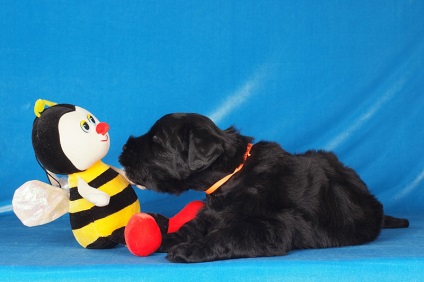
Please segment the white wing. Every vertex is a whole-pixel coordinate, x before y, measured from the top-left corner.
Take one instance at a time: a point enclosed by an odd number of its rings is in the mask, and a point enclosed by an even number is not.
[[[69,191],[36,180],[32,180],[25,183],[15,191],[12,201],[13,210],[23,224],[30,227],[45,224],[55,220],[69,211]]]

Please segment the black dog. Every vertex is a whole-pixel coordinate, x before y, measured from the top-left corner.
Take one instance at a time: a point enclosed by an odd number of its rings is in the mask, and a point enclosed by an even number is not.
[[[209,118],[196,114],[170,114],[160,118],[145,135],[136,138],[130,137],[125,146],[119,160],[124,167],[128,178],[135,183],[156,191],[178,194],[189,189],[208,191],[205,208],[190,222],[184,225],[178,232],[165,236],[160,250],[168,252],[167,259],[177,262],[200,262],[234,258],[283,255],[294,249],[323,248],[362,244],[376,239],[382,228],[408,227],[408,220],[384,216],[382,205],[368,190],[365,184],[353,170],[343,165],[333,153],[322,151],[309,151],[303,154],[291,154],[283,150],[278,144],[270,142],[258,142],[247,152],[253,138],[242,135],[233,127],[221,131]],[[228,181],[214,186],[215,192],[211,193],[208,188],[227,175]],[[239,171],[230,176],[240,164],[245,164]]]

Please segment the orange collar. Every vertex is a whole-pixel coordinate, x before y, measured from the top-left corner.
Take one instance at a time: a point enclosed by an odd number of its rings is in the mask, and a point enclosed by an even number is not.
[[[234,171],[234,172],[226,176],[218,181],[205,191],[205,193],[209,195],[216,191],[218,189],[224,184],[235,174],[239,171],[241,170],[244,165],[245,162],[250,155],[250,151],[253,145],[250,142],[247,146],[247,149],[245,155],[244,153],[243,161]]]

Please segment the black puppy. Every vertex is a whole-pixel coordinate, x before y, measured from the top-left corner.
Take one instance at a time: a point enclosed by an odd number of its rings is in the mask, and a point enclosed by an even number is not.
[[[189,189],[199,190],[207,192],[205,208],[190,222],[184,225],[178,232],[165,236],[160,250],[168,252],[167,259],[176,262],[200,262],[234,258],[283,255],[294,249],[323,248],[362,244],[376,239],[382,228],[408,227],[408,220],[384,216],[382,205],[368,190],[366,185],[353,170],[343,165],[333,153],[322,151],[309,151],[303,154],[290,154],[274,142],[258,142],[250,148],[253,138],[241,135],[233,126],[223,131],[206,117],[196,114],[170,114],[160,118],[145,135],[136,138],[130,137],[125,146],[119,160],[124,167],[128,178],[135,183],[156,191],[178,194]]]

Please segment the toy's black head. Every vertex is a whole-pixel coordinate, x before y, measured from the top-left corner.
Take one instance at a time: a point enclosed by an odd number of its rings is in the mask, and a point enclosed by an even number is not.
[[[65,114],[70,112],[75,111],[75,106],[67,104],[58,104],[44,109],[34,121],[32,131],[32,144],[36,157],[43,167],[49,171],[59,174],[71,174],[79,171],[66,156],[63,151],[61,146],[58,127],[60,118]]]

